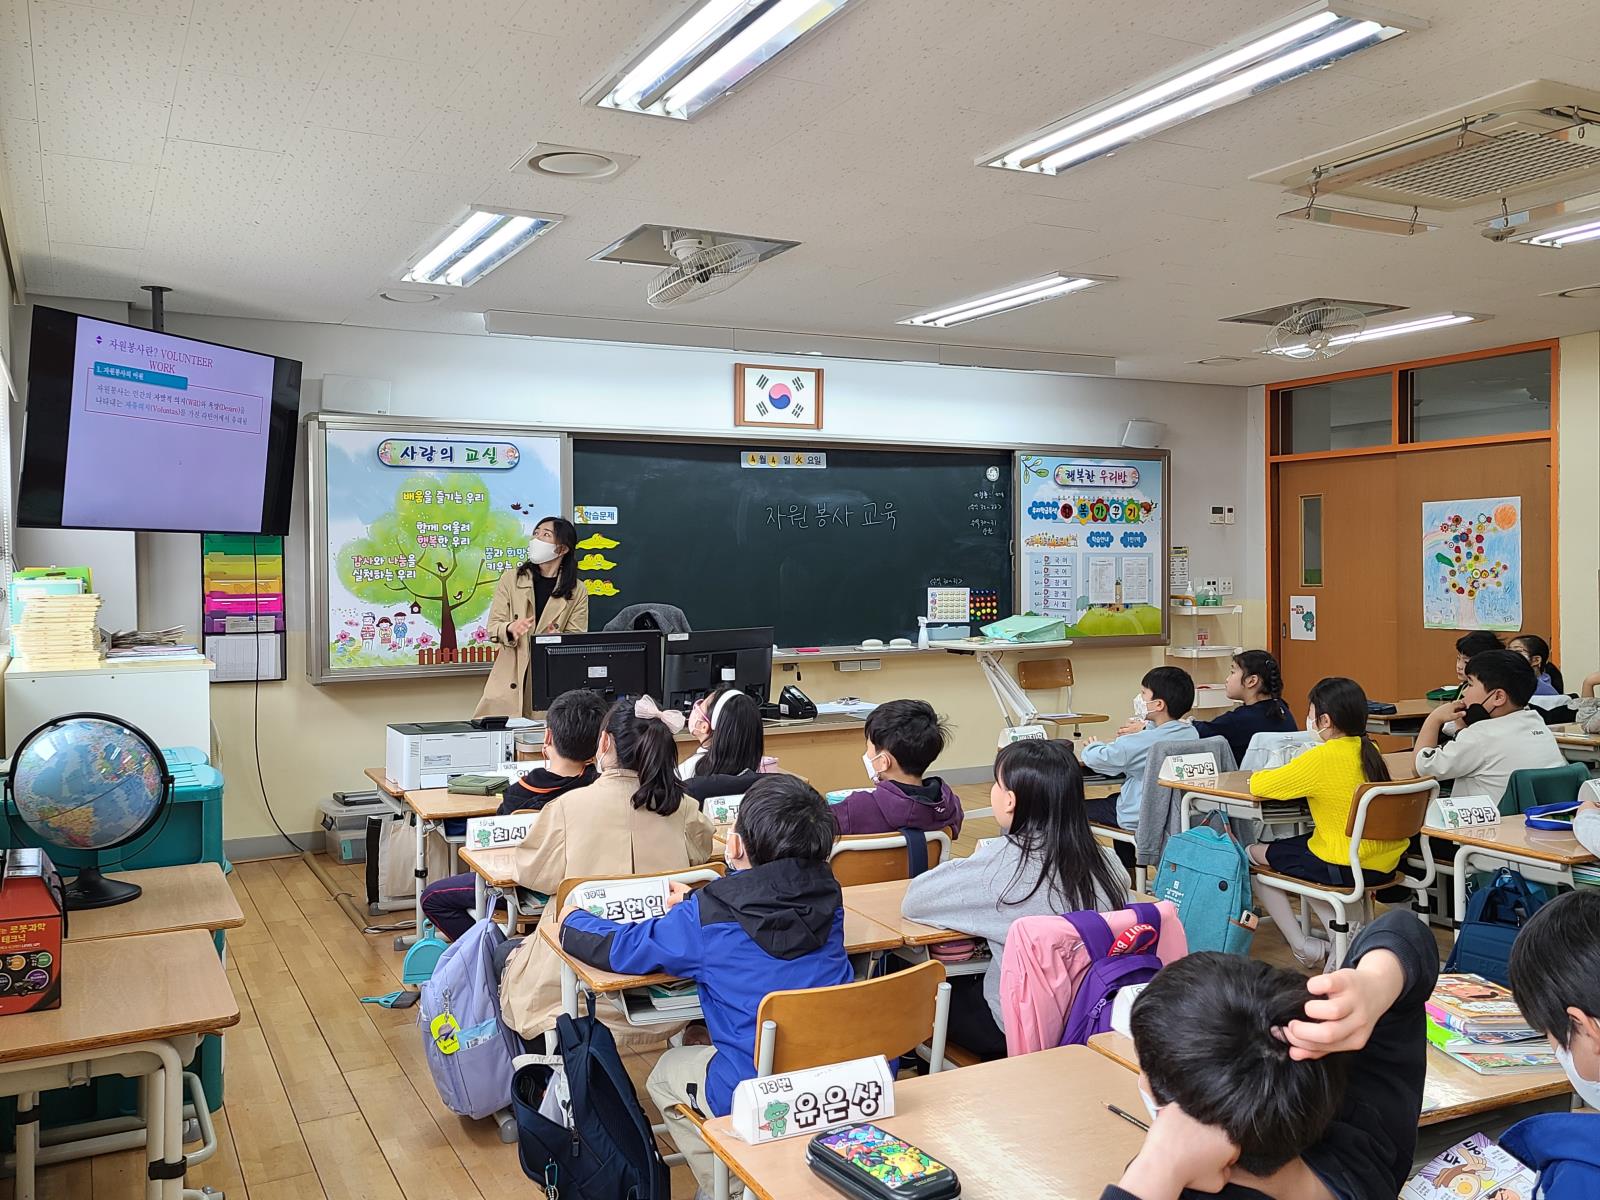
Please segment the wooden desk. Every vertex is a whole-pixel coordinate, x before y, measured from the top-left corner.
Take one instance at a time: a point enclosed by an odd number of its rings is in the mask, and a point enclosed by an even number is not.
[[[501,795],[485,796],[453,794],[445,788],[405,790],[387,776],[384,768],[368,767],[364,772],[381,791],[404,802],[411,811],[416,832],[415,845],[416,894],[414,904],[416,934],[395,937],[394,948],[399,950],[414,943],[422,930],[424,919],[421,903],[422,890],[427,884],[426,840],[429,831],[438,828],[447,820],[489,816],[497,813],[502,799]]]
[[[1245,815],[1260,818],[1262,806],[1268,804],[1289,804],[1294,802],[1266,799],[1253,795],[1248,783],[1252,772],[1233,771],[1218,774],[1213,783],[1203,784],[1195,783],[1180,785],[1180,828],[1186,830],[1192,827],[1193,807],[1192,801],[1197,798],[1210,801],[1217,807],[1227,810],[1245,809]],[[1295,815],[1300,819],[1305,819],[1303,804]],[[1290,820],[1291,815],[1272,818]]]
[[[242,926],[246,920],[217,863],[204,863],[119,873],[108,878],[141,886],[144,894],[131,902],[98,909],[75,910],[70,917],[68,943],[75,944],[99,939],[196,929],[212,932]]]
[[[966,933],[927,925],[907,919],[901,915],[909,880],[893,880],[879,883],[856,885],[842,889],[847,915],[853,913],[896,932],[899,938],[898,944],[908,946],[924,946],[969,937]]]
[[[1418,1124],[1424,1127],[1570,1093],[1572,1088],[1560,1068],[1498,1077],[1480,1075],[1435,1047],[1429,1046],[1423,1102]],[[1115,1032],[1093,1035],[1089,1040],[1090,1048],[1130,1071],[1137,1072],[1140,1068],[1136,1049],[1131,1038]]]
[[[1369,733],[1390,736],[1413,736],[1419,731],[1427,716],[1445,702],[1423,699],[1409,699],[1395,702],[1396,712],[1391,714],[1368,714],[1367,729]]]
[[[1456,843],[1458,847],[1453,869],[1453,918],[1458,931],[1466,910],[1466,891],[1471,862],[1474,858],[1488,862],[1517,864],[1527,873],[1546,881],[1573,886],[1573,866],[1595,862],[1595,856],[1585,849],[1570,832],[1529,830],[1522,814],[1502,817],[1498,825],[1451,830],[1424,826],[1423,837]]]
[[[457,855],[474,875],[475,897],[474,914],[479,920],[488,913],[488,891],[495,891],[506,903],[505,929],[507,936],[514,936],[519,922],[524,918],[535,919],[542,914],[547,898],[519,887],[513,866],[515,851],[509,848],[481,849],[462,847]]]
[[[1143,1113],[1134,1075],[1084,1048],[1075,1045],[910,1079],[895,1084],[896,1115],[879,1123],[949,1165],[959,1177],[963,1200],[1017,1200],[1021,1197],[1055,1197],[1091,1200],[1116,1179],[1141,1146],[1144,1134],[1103,1107],[1108,1102],[1132,1113]],[[733,1136],[729,1117],[717,1117],[703,1128],[707,1143],[761,1200],[837,1200],[838,1193],[811,1171],[804,1160],[808,1139],[804,1135],[752,1147]]]
[[[585,990],[598,995],[615,995],[643,987],[677,982],[676,977],[659,973],[647,975],[626,975],[602,970],[570,956],[560,946],[558,924],[541,922],[537,934],[561,961],[563,968],[563,1011],[577,1017],[577,986],[580,982]],[[845,912],[844,935],[846,954],[852,956],[896,948],[904,944],[900,932],[846,907]],[[698,1006],[670,1015],[671,1022],[699,1019],[701,1014]]]
[[[63,956],[62,1004],[58,1009],[10,1016],[0,1021],[0,1095],[16,1096],[19,1118],[36,1107],[40,1091],[82,1082],[85,1076],[123,1075],[142,1078],[148,1162],[182,1163],[183,1064],[201,1036],[239,1024],[238,1007],[211,938],[199,929],[73,942]],[[18,1120],[17,1195],[32,1196],[40,1123]],[[161,1181],[146,1193],[177,1200],[182,1190],[182,1177]]]
[[[1567,761],[1583,763],[1592,767],[1600,765],[1600,734],[1585,734],[1581,726],[1576,724],[1564,724],[1550,727]]]

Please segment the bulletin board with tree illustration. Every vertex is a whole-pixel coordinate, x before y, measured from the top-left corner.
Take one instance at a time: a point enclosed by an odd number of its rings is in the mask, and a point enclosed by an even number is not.
[[[311,539],[309,673],[314,682],[486,672],[496,656],[486,628],[490,602],[500,573],[525,561],[530,534],[539,518],[564,512],[564,437],[520,428],[455,425],[419,420],[396,424],[319,416],[310,424]]]

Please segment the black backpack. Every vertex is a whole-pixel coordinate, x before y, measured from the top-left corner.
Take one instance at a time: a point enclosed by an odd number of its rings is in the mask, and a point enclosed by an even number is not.
[[[557,1019],[558,1050],[570,1092],[573,1127],[568,1129],[541,1115],[538,1110],[555,1068],[536,1062],[521,1067],[512,1078],[512,1105],[518,1128],[519,1158],[525,1174],[549,1194],[559,1193],[562,1200],[671,1200],[670,1174],[658,1151],[655,1138],[609,1030],[594,1014],[595,999],[588,995],[588,1015],[575,1020],[564,1014]]]

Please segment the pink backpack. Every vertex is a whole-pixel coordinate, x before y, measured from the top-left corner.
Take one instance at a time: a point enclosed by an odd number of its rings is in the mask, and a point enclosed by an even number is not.
[[[1005,939],[1001,973],[1001,1003],[1009,1055],[1025,1054],[1060,1045],[1077,992],[1093,964],[1089,948],[1084,945],[1074,924],[1064,916],[1029,916],[1013,921]],[[1187,942],[1173,902],[1163,900],[1154,906],[1160,916],[1160,936],[1154,953],[1164,966],[1188,954]],[[1100,914],[1114,939],[1140,921],[1132,907]]]

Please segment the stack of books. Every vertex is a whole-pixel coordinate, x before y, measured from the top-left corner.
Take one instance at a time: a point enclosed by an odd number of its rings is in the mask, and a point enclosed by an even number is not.
[[[1426,1007],[1428,1038],[1437,1048],[1477,1073],[1498,1075],[1555,1068],[1558,1064],[1546,1040],[1528,1025],[1509,990],[1480,976],[1465,974],[1442,974]]]
[[[95,593],[74,595],[39,595],[27,601],[15,639],[17,650],[29,669],[69,669],[102,666],[104,661],[96,622],[102,599]]]

